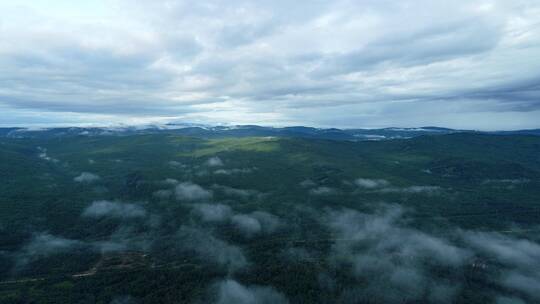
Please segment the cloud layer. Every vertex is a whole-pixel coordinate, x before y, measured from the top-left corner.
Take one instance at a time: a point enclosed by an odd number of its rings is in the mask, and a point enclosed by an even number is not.
[[[350,287],[344,290],[341,296],[343,302],[352,303],[359,298],[369,298],[376,302],[391,303],[403,301],[434,303],[453,303],[466,288],[459,279],[466,273],[470,275],[486,276],[496,292],[496,303],[525,303],[522,298],[532,301],[540,300],[540,293],[537,287],[540,283],[540,245],[528,240],[514,238],[494,233],[454,230],[444,236],[435,236],[410,227],[406,224],[403,207],[395,205],[383,205],[373,213],[364,213],[346,209],[330,212],[327,219],[327,225],[335,232],[337,240],[334,244],[329,258],[333,268],[350,273],[357,281],[361,287]],[[475,290],[476,295],[483,293],[487,290]]]
[[[0,117],[4,124],[107,123],[118,120],[131,123],[180,119],[185,121],[274,124],[298,124],[345,127],[364,127],[430,125],[489,129],[539,127],[540,34],[536,20],[540,10],[540,4],[531,0],[506,1],[498,0],[445,2],[441,1],[318,1],[309,4],[280,1],[208,1],[201,3],[182,1],[101,1],[89,4],[61,2],[51,5],[33,1],[1,2],[0,9],[6,17],[0,25]]]

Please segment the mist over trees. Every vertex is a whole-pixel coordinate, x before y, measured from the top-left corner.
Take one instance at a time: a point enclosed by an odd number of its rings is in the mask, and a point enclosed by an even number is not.
[[[534,146],[540,144],[537,137],[502,137],[465,134],[382,142],[341,142],[299,139],[278,139],[240,138],[205,140],[166,135],[136,135],[124,137],[65,137],[55,140],[1,139],[0,152],[3,158],[17,160],[17,167],[11,167],[13,161],[1,162],[3,176],[9,177],[9,182],[1,185],[2,203],[0,237],[4,245],[0,251],[0,299],[9,304],[26,300],[44,303],[70,302],[123,303],[419,303],[534,303],[540,299],[540,243],[536,236],[540,174]],[[487,144],[498,148],[487,159],[483,149]],[[35,146],[41,146],[56,163],[42,157]],[[257,168],[234,172],[238,168]],[[441,148],[453,146],[452,152]]]

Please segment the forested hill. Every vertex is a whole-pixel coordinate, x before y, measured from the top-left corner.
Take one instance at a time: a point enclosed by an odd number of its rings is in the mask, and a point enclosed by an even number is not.
[[[406,139],[356,141],[284,136],[210,136],[180,135],[185,129],[103,136],[89,133],[71,134],[75,129],[32,131],[8,131],[0,143],[0,303],[234,303],[233,299],[257,303],[498,303],[509,298],[536,304],[539,294],[533,283],[539,282],[540,164],[540,136],[525,135],[499,135],[470,132],[418,136]],[[533,285],[514,284],[515,280],[525,280]]]
[[[234,137],[267,136],[310,138],[357,141],[371,140],[372,141],[409,138],[425,135],[439,135],[457,133],[494,134],[503,135],[533,135],[540,136],[540,130],[536,129],[528,130],[484,132],[469,130],[457,130],[437,127],[403,128],[361,129],[342,129],[332,128],[328,129],[307,127],[302,126],[277,128],[251,125],[227,126],[214,126],[187,124],[166,124],[164,125],[153,125],[134,127],[120,127],[84,128],[80,127],[60,128],[0,128],[0,137],[21,138],[46,138],[72,136],[121,136],[141,134],[171,134],[207,138]]]

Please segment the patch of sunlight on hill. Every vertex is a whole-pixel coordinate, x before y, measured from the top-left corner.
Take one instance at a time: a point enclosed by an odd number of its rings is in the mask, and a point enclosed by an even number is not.
[[[237,151],[270,152],[275,151],[279,149],[279,139],[274,137],[247,137],[245,138],[235,138],[213,139],[207,141],[199,148],[190,153],[180,153],[179,156],[195,156],[197,157],[213,155],[219,152],[232,151]]]

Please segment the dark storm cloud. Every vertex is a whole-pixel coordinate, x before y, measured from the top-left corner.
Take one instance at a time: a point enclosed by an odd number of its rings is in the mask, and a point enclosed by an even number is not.
[[[210,1],[203,4],[183,1],[140,1],[136,3],[121,0],[114,3],[98,1],[71,10],[59,4],[53,8],[26,1],[15,7],[7,3],[0,6],[5,15],[0,28],[0,105],[8,122],[33,123],[78,122],[61,114],[66,111],[82,117],[82,122],[101,123],[118,119],[128,122],[161,121],[174,118],[205,122],[331,125],[341,127],[366,127],[433,124],[486,129],[503,128],[538,127],[540,63],[540,31],[535,21],[540,7],[535,1],[517,1],[487,0],[482,2],[454,1],[317,1],[308,3],[284,1]]]

